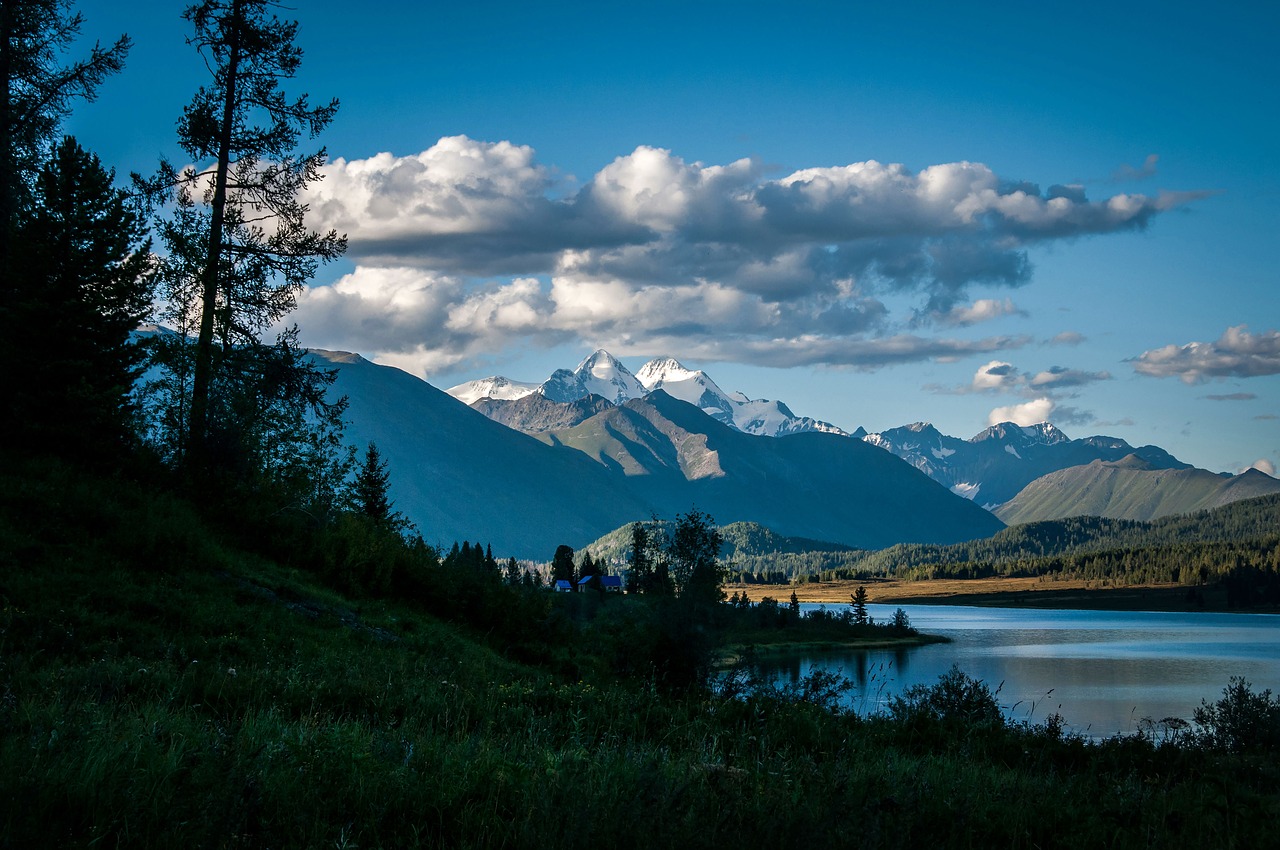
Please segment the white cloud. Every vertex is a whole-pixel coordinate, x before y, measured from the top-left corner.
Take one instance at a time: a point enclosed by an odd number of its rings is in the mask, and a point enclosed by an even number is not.
[[[1092,382],[1111,380],[1112,376],[1108,371],[1091,372],[1059,366],[1054,366],[1029,378],[1028,385],[1035,390],[1041,392],[1081,386]]]
[[[1005,316],[1012,315],[1027,316],[1025,312],[1017,308],[1011,299],[979,299],[968,305],[957,304],[945,311],[938,312],[935,316],[936,321],[947,326],[967,326],[993,320]]]
[[[1063,390],[1071,390],[1096,381],[1111,380],[1111,375],[1107,371],[1091,372],[1060,366],[1055,366],[1035,374],[1020,371],[1010,363],[998,360],[992,360],[977,369],[969,384],[948,389],[938,386],[932,387],[936,391],[956,394],[977,393],[1017,393],[1036,398],[1063,394]]]
[[[1172,344],[1145,352],[1133,361],[1135,372],[1154,377],[1178,377],[1187,384],[1203,382],[1213,378],[1243,378],[1280,374],[1280,331],[1272,330],[1254,334],[1249,333],[1246,324],[1228,328],[1216,342],[1193,342],[1180,346]]]
[[[1018,386],[1020,378],[1018,371],[1012,364],[1003,361],[993,360],[984,365],[977,370],[972,380],[971,387],[974,391],[984,392],[989,391],[1009,391],[1014,389]]]
[[[345,231],[356,270],[331,286],[315,287],[303,297],[297,319],[310,343],[412,359],[421,371],[512,345],[586,339],[624,349],[645,339],[694,356],[774,364],[804,362],[868,368],[926,359],[943,360],[1028,344],[1020,335],[961,341],[899,332],[913,323],[892,321],[885,299],[917,301],[916,314],[956,328],[1019,313],[1010,298],[967,298],[974,286],[1019,286],[1031,279],[1027,247],[1036,242],[1140,227],[1178,199],[1127,194],[1090,202],[1080,187],[1011,185],[982,163],[942,163],[918,171],[873,161],[802,169],[772,178],[758,162],[744,158],[721,166],[686,161],[668,150],[643,146],[615,159],[575,189],[526,146],[454,136],[410,157],[384,153],[362,160],[335,160],[307,197],[317,226]]]
[[[1047,397],[1043,397],[1020,404],[994,408],[988,416],[988,425],[995,425],[1004,422],[1012,422],[1017,425],[1028,426],[1050,421],[1055,411],[1055,403]]]
[[[1276,477],[1276,466],[1269,459],[1261,458],[1252,463],[1248,468],[1258,470],[1272,477]]]

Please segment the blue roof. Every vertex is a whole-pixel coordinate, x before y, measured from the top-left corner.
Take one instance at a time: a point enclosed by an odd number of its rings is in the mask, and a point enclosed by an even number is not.
[[[622,579],[618,576],[601,576],[601,582],[603,587],[622,587]]]
[[[572,586],[570,582],[566,580],[557,580],[555,583],[555,589],[570,589]]]

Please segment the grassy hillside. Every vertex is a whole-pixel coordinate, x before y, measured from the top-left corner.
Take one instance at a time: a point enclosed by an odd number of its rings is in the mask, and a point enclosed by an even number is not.
[[[1133,455],[1120,461],[1099,461],[1054,472],[1032,481],[1010,501],[995,509],[995,514],[1010,525],[1075,516],[1097,516],[1120,519],[1147,520],[1219,507],[1234,501],[1280,492],[1280,481],[1254,470],[1232,477],[1224,477],[1202,469],[1157,469]]]
[[[1053,727],[1010,727],[990,711],[989,691],[954,677],[897,705],[894,717],[860,718],[831,709],[835,683],[811,680],[786,690],[668,691],[644,676],[626,675],[608,653],[650,633],[627,629],[625,615],[550,607],[510,611],[510,620],[541,619],[542,628],[516,642],[500,629],[477,627],[455,590],[412,598],[342,595],[295,527],[279,528],[273,543],[226,520],[232,507],[195,506],[153,482],[85,479],[71,470],[29,467],[0,472],[0,847],[598,847],[847,846],[877,847],[1070,846],[1261,846],[1271,839],[1280,741],[1264,724],[1246,751],[1235,752],[1229,738],[1183,736],[1178,744],[1141,736],[1087,745]],[[272,555],[285,539],[295,551]]]

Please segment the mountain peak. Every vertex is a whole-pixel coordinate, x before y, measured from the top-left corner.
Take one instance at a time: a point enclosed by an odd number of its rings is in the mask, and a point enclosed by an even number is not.
[[[655,386],[668,382],[677,382],[691,379],[705,375],[700,371],[691,371],[673,357],[667,356],[653,359],[644,364],[636,374],[637,379],[648,389],[652,390]]]
[[[974,443],[992,439],[1008,443],[1018,443],[1024,445],[1051,445],[1071,441],[1060,429],[1048,422],[1044,422],[1029,426],[1022,426],[1010,421],[1006,421],[990,426],[969,440]]]
[[[597,349],[592,353],[582,360],[574,371],[576,373],[590,372],[599,376],[599,372],[621,369],[626,371],[620,361],[605,349]]]
[[[448,394],[469,405],[483,398],[498,400],[515,400],[533,393],[538,388],[536,384],[513,381],[505,377],[497,375],[462,383],[446,390]]]

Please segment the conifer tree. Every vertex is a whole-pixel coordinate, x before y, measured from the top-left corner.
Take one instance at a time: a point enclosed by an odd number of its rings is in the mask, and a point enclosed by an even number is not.
[[[859,585],[854,593],[851,594],[851,602],[854,622],[859,625],[865,625],[870,623],[870,618],[867,609],[867,592],[865,586]]]
[[[562,544],[557,548],[553,557],[551,581],[553,585],[558,581],[564,580],[573,583],[575,569],[574,558],[574,550],[569,546]]]
[[[94,156],[68,136],[52,153],[35,182],[30,212],[22,217],[14,255],[21,272],[12,276],[3,306],[0,333],[10,380],[7,390],[11,414],[7,423],[22,427],[24,442],[74,455],[79,462],[110,458],[132,441],[135,415],[132,388],[140,372],[141,352],[129,337],[151,310],[152,264],[142,216],[131,204],[126,193],[113,187],[113,177]]]
[[[154,201],[171,201],[170,217],[159,228],[169,256],[162,278],[173,321],[181,332],[158,351],[158,358],[179,380],[171,385],[165,412],[170,426],[178,429],[168,453],[200,477],[229,460],[214,457],[214,448],[247,456],[254,466],[270,464],[259,455],[300,436],[295,426],[281,432],[270,425],[271,417],[299,411],[333,429],[342,414],[324,396],[334,374],[311,365],[297,348],[296,327],[283,332],[272,347],[261,342],[262,334],[294,309],[296,297],[321,262],[335,260],[346,248],[345,236],[308,230],[302,193],[319,178],[326,152],[307,154],[296,151],[303,132],[313,139],[334,118],[338,102],[312,107],[306,95],[289,100],[279,86],[298,72],[302,53],[296,45],[297,23],[277,18],[271,0],[205,0],[183,12],[195,31],[189,42],[199,51],[213,78],[195,94],[178,123],[179,144],[196,165],[179,170],[165,160],[155,178],[136,180]]]
[[[393,516],[393,504],[388,495],[390,475],[387,463],[381,456],[375,443],[370,441],[367,445],[364,457],[357,470],[351,489],[351,497],[355,510],[380,525],[391,525]]]
[[[649,591],[654,569],[650,551],[650,545],[647,525],[641,522],[634,522],[631,526],[631,544],[629,556],[628,593],[645,593]]]
[[[589,551],[584,551],[579,565],[576,577],[579,582],[584,578],[588,578],[597,574],[597,567]]]
[[[12,264],[11,249],[21,213],[28,207],[35,177],[75,99],[93,100],[102,81],[121,69],[131,45],[128,36],[121,36],[110,48],[95,44],[86,58],[63,66],[60,54],[76,39],[84,22],[81,14],[71,12],[71,0],[3,0],[0,4],[0,281],[8,281],[17,268]]]

